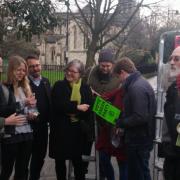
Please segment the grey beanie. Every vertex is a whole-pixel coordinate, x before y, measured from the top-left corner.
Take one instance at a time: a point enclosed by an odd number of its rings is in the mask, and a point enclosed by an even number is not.
[[[111,49],[104,49],[100,51],[99,55],[98,62],[109,62],[114,63],[114,59],[115,61],[114,56],[114,55]]]

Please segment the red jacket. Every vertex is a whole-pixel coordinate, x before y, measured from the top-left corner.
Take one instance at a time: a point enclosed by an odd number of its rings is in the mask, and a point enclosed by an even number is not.
[[[100,151],[104,151],[109,154],[116,157],[119,161],[124,161],[127,159],[126,152],[126,148],[124,145],[120,147],[116,148],[111,144],[111,138],[113,130],[113,126],[109,124],[102,124],[104,125],[100,128],[100,132],[99,135],[97,139],[96,145],[96,149]],[[103,94],[103,96],[102,97],[107,100],[111,102],[111,103],[122,111],[123,109],[123,104],[122,100],[123,94],[124,93],[122,89],[114,89],[116,90]]]

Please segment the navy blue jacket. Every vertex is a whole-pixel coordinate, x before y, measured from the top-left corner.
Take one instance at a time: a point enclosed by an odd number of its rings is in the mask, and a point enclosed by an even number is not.
[[[154,118],[156,111],[156,106],[155,95],[153,90],[150,84],[143,78],[139,72],[137,72],[130,74],[130,75],[126,80],[123,85],[124,91],[125,89],[125,94],[123,99],[124,107],[124,112],[118,122],[119,127],[124,128],[125,128],[125,138],[126,142],[132,143],[133,142],[140,142],[142,139],[143,141],[148,139],[152,140],[154,136],[155,130],[155,118]]]

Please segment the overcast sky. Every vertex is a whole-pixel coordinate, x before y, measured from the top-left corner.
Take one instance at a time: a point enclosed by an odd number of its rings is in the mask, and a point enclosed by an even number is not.
[[[153,3],[158,2],[158,5],[161,6],[166,6],[167,8],[169,7],[170,9],[177,10],[180,12],[180,0],[144,0],[144,3],[142,4],[149,4]],[[63,3],[64,5],[64,2],[58,3],[56,3],[60,0],[52,0],[52,2],[56,2],[55,3],[59,8],[60,3],[61,5],[61,11],[62,9],[64,10],[66,9],[65,5],[63,8],[62,5]],[[74,0],[69,0],[70,4],[74,4]],[[77,1],[81,2],[84,0],[79,0]],[[66,0],[62,0],[60,1],[64,1]],[[141,0],[136,0],[139,1]]]
[[[175,9],[180,11],[180,0],[144,0],[145,3],[148,2],[146,3],[159,2],[159,4],[167,6],[169,6],[169,8]]]

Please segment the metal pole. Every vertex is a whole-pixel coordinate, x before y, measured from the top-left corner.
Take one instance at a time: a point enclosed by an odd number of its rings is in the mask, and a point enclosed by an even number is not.
[[[65,57],[65,64],[69,63],[68,62],[68,54],[67,56],[68,51],[69,47],[68,49],[69,43],[68,44],[69,40],[69,7],[70,3],[69,5],[69,0],[66,0],[65,2],[66,8],[67,6],[66,19],[66,40],[65,47],[66,45],[65,50],[65,55],[64,53]]]

